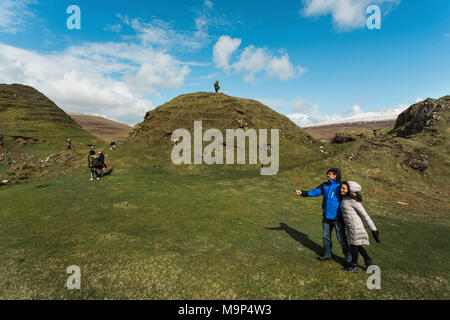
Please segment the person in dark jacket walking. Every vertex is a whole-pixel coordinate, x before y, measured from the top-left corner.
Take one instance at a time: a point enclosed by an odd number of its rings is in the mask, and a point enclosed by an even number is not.
[[[98,172],[96,171],[97,159],[95,155],[95,151],[94,150],[90,150],[88,157],[88,165],[90,169],[91,173],[91,176],[90,180],[93,181],[95,176],[98,181],[100,178]]]
[[[96,167],[100,170],[100,174],[99,174],[102,178],[103,174],[103,170],[107,167],[104,161],[105,157],[103,151],[99,151],[98,154],[97,161],[98,159],[98,167]]]
[[[323,261],[331,259],[332,249],[332,245],[331,234],[334,227],[336,230],[336,235],[342,249],[346,262],[345,268],[349,266],[352,259],[352,255],[347,240],[345,232],[345,226],[342,217],[340,206],[342,198],[340,189],[341,187],[341,173],[339,168],[331,168],[326,173],[328,181],[309,191],[304,191],[296,190],[297,195],[304,197],[314,197],[323,196],[322,206],[323,216],[322,224],[323,226],[323,235],[324,251],[323,255],[318,257],[319,260]]]

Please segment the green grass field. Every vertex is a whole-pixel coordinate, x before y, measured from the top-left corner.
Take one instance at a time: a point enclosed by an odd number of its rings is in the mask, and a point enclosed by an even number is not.
[[[204,93],[183,95],[149,112],[118,151],[110,152],[105,143],[86,132],[46,97],[29,87],[1,85],[0,90],[0,179],[11,180],[11,185],[0,185],[0,299],[449,299],[449,257],[450,210],[448,122],[446,114],[433,131],[408,138],[401,138],[389,133],[390,129],[356,135],[356,141],[342,144],[319,143],[283,116],[254,100]],[[346,180],[354,180],[362,184],[363,204],[380,231],[381,244],[372,241],[367,251],[381,270],[381,290],[369,290],[366,285],[368,273],[350,274],[341,271],[343,260],[341,250],[334,234],[334,256],[332,261],[320,262],[316,258],[322,251],[321,198],[307,199],[296,196],[292,189],[310,190],[325,181],[325,173],[329,167],[340,167]],[[252,128],[280,128],[280,170],[277,177],[261,176],[259,165],[172,165],[170,134],[177,128],[189,128],[196,119],[204,119],[204,129],[214,127],[223,130],[240,126]],[[86,159],[90,142],[106,152],[106,162],[115,168],[112,174],[98,181],[91,181]],[[81,290],[66,289],[67,269],[71,264],[81,267]],[[66,153],[64,143],[69,136],[74,143],[74,150]],[[42,166],[50,155],[57,160]]]
[[[370,290],[366,288],[367,273],[348,274],[341,271],[342,253],[334,235],[335,260],[326,262],[315,260],[322,247],[320,199],[297,198],[287,187],[271,177],[262,177],[257,170],[242,171],[225,170],[221,167],[211,167],[206,174],[179,174],[151,166],[119,168],[103,180],[90,182],[88,168],[80,168],[65,176],[1,188],[0,239],[0,298],[5,299],[289,299],[449,299],[448,241],[449,227],[447,213],[431,207],[426,211],[396,204],[396,199],[387,199],[365,192],[367,210],[380,230],[381,245],[373,241],[367,251],[381,268],[382,290]],[[323,180],[324,164],[316,164],[280,173],[279,178],[290,184],[304,183],[304,187],[314,187],[316,182]],[[65,286],[68,275],[65,270],[70,264],[81,267],[81,290],[68,290]],[[427,195],[415,194],[417,202],[426,201]]]

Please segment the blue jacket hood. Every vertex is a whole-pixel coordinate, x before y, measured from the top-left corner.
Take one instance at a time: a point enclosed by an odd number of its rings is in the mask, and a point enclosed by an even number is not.
[[[331,171],[336,171],[337,173],[336,183],[340,184],[341,182],[341,172],[339,168],[330,168],[327,172],[327,173]]]

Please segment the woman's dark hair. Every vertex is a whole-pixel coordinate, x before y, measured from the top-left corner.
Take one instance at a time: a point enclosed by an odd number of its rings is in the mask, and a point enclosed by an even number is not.
[[[347,181],[345,181],[340,184],[342,185],[346,185],[348,190],[347,194],[344,196],[346,196],[359,202],[362,202],[362,196],[357,192],[351,192],[349,185]]]

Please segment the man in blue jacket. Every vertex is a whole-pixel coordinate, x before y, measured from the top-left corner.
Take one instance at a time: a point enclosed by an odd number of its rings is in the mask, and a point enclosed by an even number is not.
[[[318,257],[319,260],[323,261],[331,259],[332,249],[332,245],[331,236],[333,228],[336,228],[336,236],[342,248],[347,265],[351,262],[352,258],[351,252],[347,240],[345,232],[345,224],[344,224],[340,208],[341,201],[342,199],[340,190],[341,186],[341,173],[339,168],[332,168],[327,171],[327,177],[328,181],[309,191],[304,191],[296,190],[297,195],[304,197],[312,197],[323,196],[322,208],[323,212],[323,218],[322,222],[323,226],[323,232],[324,254]]]

